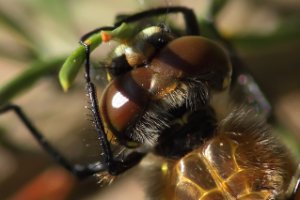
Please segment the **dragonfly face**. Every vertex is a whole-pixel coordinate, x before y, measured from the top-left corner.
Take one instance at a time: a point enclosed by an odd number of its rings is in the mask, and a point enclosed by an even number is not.
[[[220,46],[213,42],[200,36],[185,36],[174,39],[168,43],[162,48],[152,47],[156,50],[148,56],[144,53],[139,55],[136,50],[131,47],[126,47],[122,44],[124,53],[118,57],[127,59],[123,63],[140,63],[133,65],[128,64],[126,68],[132,67],[130,71],[116,76],[111,82],[104,92],[100,104],[100,108],[102,115],[102,119],[107,130],[106,132],[113,136],[110,136],[125,146],[133,148],[140,147],[147,149],[157,147],[160,142],[160,138],[165,138],[165,134],[169,130],[178,119],[194,112],[198,112],[207,106],[210,91],[214,91],[218,92],[227,89],[230,83],[231,65],[229,60],[226,54]],[[158,41],[164,40],[166,33],[161,32],[162,38],[157,37]],[[142,48],[146,52],[152,52],[150,50]],[[128,54],[127,48],[132,48]],[[138,61],[133,61],[134,56]],[[146,41],[140,41],[143,45]],[[151,41],[154,39],[147,39]]]

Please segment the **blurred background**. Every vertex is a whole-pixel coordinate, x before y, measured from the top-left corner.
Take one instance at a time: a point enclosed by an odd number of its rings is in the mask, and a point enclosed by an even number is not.
[[[27,90],[14,97],[11,101],[21,106],[47,138],[68,158],[75,163],[88,163],[99,159],[100,150],[96,135],[93,130],[87,116],[85,92],[82,73],[76,80],[75,84],[68,93],[64,93],[60,88],[57,78],[57,72],[64,60],[78,45],[79,38],[85,33],[97,27],[111,25],[114,21],[114,17],[118,14],[131,13],[159,6],[183,5],[194,9],[197,16],[204,17],[211,0],[200,0],[196,3],[192,0],[170,0],[166,1],[150,0],[101,1],[97,0],[54,0],[50,1],[40,0],[0,0],[0,90],[12,80],[26,70],[34,67],[39,68],[45,68],[46,73]],[[275,118],[274,129],[291,150],[296,160],[300,157],[299,145],[300,131],[300,2],[296,0],[228,0],[216,17],[217,25],[222,34],[231,41],[266,95],[272,105]],[[31,199],[45,195],[36,191],[47,189],[56,194],[45,199],[144,199],[144,195],[142,185],[134,169],[109,188],[101,188],[94,177],[84,181],[78,182],[62,169],[43,151],[18,119],[12,112],[0,116],[0,199]],[[104,50],[98,52],[94,59],[98,61],[108,53]],[[35,191],[34,195],[27,191]],[[111,48],[107,45],[105,49]]]

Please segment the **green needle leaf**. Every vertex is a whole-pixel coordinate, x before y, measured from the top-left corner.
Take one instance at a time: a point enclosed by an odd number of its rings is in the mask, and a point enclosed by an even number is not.
[[[50,61],[45,62],[43,61],[38,61],[33,64],[27,69],[19,75],[18,76],[11,80],[6,84],[0,87],[0,105],[2,105],[6,103],[16,96],[28,89],[40,78],[46,75],[52,74],[53,73],[57,71],[61,65],[63,61],[63,58],[57,58],[59,59],[54,59]]]
[[[67,91],[74,81],[78,73],[80,68],[85,60],[86,59],[85,48],[83,45],[80,45],[66,60],[63,65],[60,71],[59,72],[59,80],[62,87],[64,91]],[[102,43],[102,41],[101,34],[98,33],[93,35],[84,42],[91,44],[91,52]]]
[[[80,68],[86,59],[85,50],[84,46],[81,45],[67,58],[62,67],[59,73],[59,80],[62,87],[64,91],[67,91],[70,87],[74,81],[78,73]],[[122,41],[132,38],[133,35],[136,34],[136,25],[128,25],[124,23],[112,31],[103,31],[95,34],[91,36],[87,39],[84,42],[91,45],[91,52],[96,48],[102,43],[102,33],[104,33],[110,36],[111,36],[111,40],[117,40],[115,41],[124,40]]]
[[[80,46],[70,55],[64,63],[62,67],[59,72],[59,80],[62,87],[64,91],[67,91],[69,87],[70,87],[79,71],[79,70],[85,59],[85,48],[82,46]]]

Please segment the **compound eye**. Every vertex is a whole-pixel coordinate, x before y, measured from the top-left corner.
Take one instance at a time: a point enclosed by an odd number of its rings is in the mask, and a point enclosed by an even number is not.
[[[231,72],[231,65],[228,57],[225,51],[218,45],[214,42],[203,37],[197,36],[185,36],[174,40],[167,44],[167,45],[153,60],[150,68],[157,72],[170,76],[180,77],[187,76],[198,76],[203,77],[203,80],[207,81],[211,87],[215,89],[220,90],[227,88],[230,82]]]
[[[135,121],[142,113],[147,105],[150,98],[150,92],[149,92],[151,85],[152,71],[144,68],[139,68],[132,71],[113,80],[109,86],[105,90],[100,104],[100,108],[103,122],[109,133],[113,135],[121,143],[129,147],[134,147],[138,146],[138,142],[132,138],[131,134],[126,131]]]

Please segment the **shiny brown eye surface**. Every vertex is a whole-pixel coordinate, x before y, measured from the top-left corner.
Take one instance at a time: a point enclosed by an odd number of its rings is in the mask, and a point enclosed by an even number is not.
[[[124,133],[126,129],[130,124],[133,121],[140,115],[147,105],[151,94],[147,91],[150,89],[152,75],[152,71],[144,68],[139,68],[128,73],[113,80],[109,86],[106,89],[103,94],[100,106],[104,122],[107,127],[118,139],[123,140],[128,140],[129,138]]]
[[[206,80],[212,88],[220,90],[226,88],[230,82],[231,70],[231,65],[227,55],[223,49],[218,45],[214,42],[208,39],[198,36],[184,36],[186,37],[181,37],[170,42],[153,60],[151,64],[150,68],[159,73],[169,76],[181,77],[186,76],[203,76],[203,80]]]
[[[149,105],[154,101],[158,101],[166,95],[167,95],[177,87],[178,83],[176,79],[164,76],[161,75],[147,68],[137,68],[126,74],[118,77],[111,82],[107,87],[102,96],[100,107],[103,122],[108,132],[108,137],[118,139],[120,143],[130,147],[134,147],[138,145],[139,141],[134,141],[134,136],[130,130],[131,126],[135,124],[138,119],[142,116]]]

